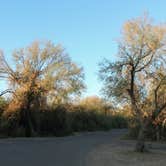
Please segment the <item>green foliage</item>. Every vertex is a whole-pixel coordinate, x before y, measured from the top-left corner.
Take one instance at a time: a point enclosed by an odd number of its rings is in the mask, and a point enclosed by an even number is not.
[[[116,115],[112,115],[110,121],[109,121],[111,128],[127,128],[128,126],[128,118],[123,116],[123,115],[114,114]]]
[[[13,112],[4,116],[4,115],[1,116],[1,120],[0,127],[1,135],[6,136],[26,136],[24,135],[23,134],[19,132],[19,133],[18,135],[17,131],[19,127],[19,123],[20,117],[18,111],[14,111],[16,112]]]
[[[38,127],[38,131],[39,135],[44,136],[52,135],[53,136],[62,136],[70,134],[72,131],[71,127],[70,116],[69,112],[67,112],[67,108],[63,105],[59,105],[61,106],[57,106],[55,109],[51,110],[48,110],[42,111],[37,114],[39,114]]]
[[[73,123],[72,127],[74,130],[75,131],[87,131],[104,130],[108,130],[112,128],[126,128],[127,126],[127,118],[120,114],[116,113],[113,114],[112,108],[111,104],[107,103],[105,100],[100,98],[96,96],[90,96],[92,97],[87,97],[81,100],[77,106],[75,107],[74,108],[72,112],[73,116]]]
[[[87,110],[85,106],[85,108],[81,106],[75,106],[71,104],[66,104],[68,105],[59,105],[55,108],[54,109],[42,110],[35,110],[31,111],[31,123],[32,121],[34,131],[32,136],[63,136],[71,134],[74,132],[89,131],[105,130],[109,130],[113,128],[126,128],[128,125],[127,118],[118,113],[112,114],[113,113],[105,114],[106,113],[98,110]],[[22,123],[23,119],[21,116],[21,111],[16,111],[18,112],[11,112],[7,114],[4,114],[1,118],[1,123],[0,127],[1,135],[5,136],[9,136],[16,137],[26,136],[26,132],[25,128],[24,123]]]
[[[90,131],[101,130],[105,130],[111,128],[111,126],[109,126],[108,120],[109,122],[110,118],[105,116],[104,115],[97,112],[91,111],[79,110],[74,112],[73,111],[72,116],[73,116],[72,127],[74,131]]]

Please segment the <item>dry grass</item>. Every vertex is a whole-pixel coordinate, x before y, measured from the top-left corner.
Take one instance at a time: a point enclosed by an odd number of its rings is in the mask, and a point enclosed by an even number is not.
[[[89,155],[87,159],[87,165],[90,166],[165,166],[166,164],[166,145],[158,144],[153,144],[153,147],[149,152],[141,154],[133,151],[134,143],[133,141],[119,141],[114,144],[102,145],[98,147],[93,151],[89,153]]]

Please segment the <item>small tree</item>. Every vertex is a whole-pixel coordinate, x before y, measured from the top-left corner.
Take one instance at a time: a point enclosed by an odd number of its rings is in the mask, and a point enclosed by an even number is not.
[[[31,113],[32,109],[42,109],[46,106],[48,102],[57,100],[61,102],[66,101],[69,96],[73,94],[79,94],[84,87],[83,80],[83,75],[82,68],[78,67],[75,63],[73,63],[62,47],[59,45],[55,45],[50,42],[43,43],[35,42],[28,47],[17,50],[13,53],[15,67],[13,68],[10,66],[3,55],[2,53],[0,56],[0,71],[1,77],[6,78],[10,85],[10,92],[12,92],[12,101],[9,105],[7,113],[12,111],[10,110],[17,109],[21,110],[21,120],[26,130],[26,136],[31,136],[33,129],[33,125],[31,119]]]
[[[101,65],[100,72],[100,76],[104,82],[104,90],[107,96],[112,98],[114,101],[122,103],[130,103],[134,116],[139,123],[140,129],[138,136],[138,140],[136,146],[136,151],[143,152],[146,150],[144,142],[145,136],[146,128],[149,122],[155,119],[166,107],[166,102],[165,98],[162,102],[158,102],[162,100],[160,100],[166,92],[165,85],[165,79],[166,75],[165,70],[166,63],[165,62],[166,56],[164,52],[164,49],[166,45],[165,39],[166,35],[166,30],[165,26],[152,24],[152,23],[148,17],[144,16],[143,18],[139,18],[127,21],[124,25],[123,29],[122,38],[118,44],[118,52],[119,60],[115,62],[110,62],[109,60],[105,60]],[[162,72],[161,78],[157,72],[160,68]],[[156,95],[149,99],[150,93]],[[154,75],[158,76],[154,82]],[[163,93],[161,93],[161,89],[163,89]]]

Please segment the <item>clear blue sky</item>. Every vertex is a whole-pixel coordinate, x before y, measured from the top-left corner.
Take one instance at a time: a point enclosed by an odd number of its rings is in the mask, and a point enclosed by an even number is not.
[[[6,56],[9,59],[13,49],[26,46],[34,40],[51,40],[56,43],[61,43],[72,58],[76,62],[84,67],[85,77],[85,81],[88,89],[87,90],[86,95],[93,95],[98,94],[101,87],[101,84],[97,77],[98,63],[105,57],[113,60],[117,49],[116,40],[120,35],[121,27],[125,21],[131,18],[142,15],[144,11],[148,11],[150,15],[158,21],[166,22],[166,1],[162,0],[0,0],[0,48],[4,50]]]

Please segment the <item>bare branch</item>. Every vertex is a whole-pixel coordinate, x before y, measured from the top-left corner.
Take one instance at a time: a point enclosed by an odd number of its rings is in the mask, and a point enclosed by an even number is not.
[[[8,90],[3,91],[0,93],[0,97],[8,93],[15,93],[10,89],[6,89]]]
[[[153,53],[152,56],[151,56],[149,61],[141,67],[134,72],[140,72],[141,71],[150,65],[153,59],[154,55]]]

